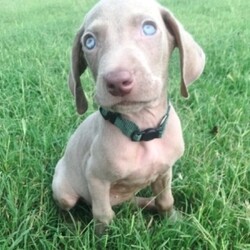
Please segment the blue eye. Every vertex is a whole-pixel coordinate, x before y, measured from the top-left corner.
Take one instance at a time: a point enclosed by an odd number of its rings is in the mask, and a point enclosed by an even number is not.
[[[96,40],[94,36],[90,34],[88,34],[84,39],[84,46],[89,50],[91,50],[95,48],[96,44]]]
[[[157,29],[155,23],[151,21],[147,21],[145,22],[144,22],[142,27],[143,31],[143,33],[147,36],[152,36],[156,33]]]

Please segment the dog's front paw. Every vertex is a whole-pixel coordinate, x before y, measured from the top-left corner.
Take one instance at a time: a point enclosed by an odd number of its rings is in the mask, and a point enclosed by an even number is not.
[[[166,214],[168,219],[171,224],[173,224],[180,220],[181,220],[182,217],[180,212],[176,211],[173,207],[173,209],[167,212]]]
[[[95,233],[97,236],[101,236],[108,233],[108,224],[98,221],[95,221],[95,226],[94,224],[95,229]]]
[[[103,213],[102,216],[94,216],[94,221],[95,231],[96,235],[100,236],[107,233],[108,231],[108,226],[111,222],[115,216],[115,214],[113,210],[111,209],[110,211],[105,213],[105,216]]]

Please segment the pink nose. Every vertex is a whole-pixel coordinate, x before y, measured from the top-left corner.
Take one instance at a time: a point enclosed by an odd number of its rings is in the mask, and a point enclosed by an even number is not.
[[[105,80],[107,88],[110,94],[111,94],[114,96],[122,96],[126,95],[130,93],[133,87],[133,78],[130,72],[125,70],[117,70],[108,73],[104,76],[104,80]]]

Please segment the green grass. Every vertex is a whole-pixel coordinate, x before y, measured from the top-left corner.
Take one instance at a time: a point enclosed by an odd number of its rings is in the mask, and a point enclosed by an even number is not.
[[[199,42],[205,50],[207,57],[206,69],[201,79],[189,88],[190,98],[186,101],[179,96],[179,73],[177,53],[174,55],[171,67],[171,98],[182,120],[186,145],[185,155],[174,167],[173,189],[176,208],[182,212],[182,219],[175,224],[144,211],[138,211],[125,204],[116,209],[117,217],[111,225],[109,234],[99,239],[94,236],[92,219],[90,209],[81,204],[69,213],[60,212],[52,199],[51,184],[55,164],[62,154],[67,141],[78,124],[84,119],[76,114],[73,100],[66,84],[69,67],[70,49],[74,35],[82,20],[84,14],[95,1],[23,0],[0,0],[0,134],[0,249],[21,249],[155,249],[219,249],[250,249],[250,100],[250,57],[249,50],[250,32],[249,28],[250,18],[249,12],[250,2],[245,0],[189,0],[163,0]],[[91,82],[89,75],[85,75],[85,81]],[[94,111],[92,106],[86,115]],[[89,83],[89,97],[92,91]]]

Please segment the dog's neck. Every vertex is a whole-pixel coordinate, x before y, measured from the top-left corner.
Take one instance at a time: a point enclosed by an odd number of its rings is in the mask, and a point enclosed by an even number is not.
[[[137,124],[137,126],[141,129],[139,130],[144,130],[148,128],[153,128],[158,126],[161,120],[166,113],[167,108],[169,104],[169,100],[165,97],[151,103],[148,105],[143,106],[143,108],[138,111],[134,112],[122,113],[122,116],[126,119],[130,120]]]
[[[100,112],[104,119],[108,121],[120,129],[122,133],[128,137],[133,141],[149,141],[158,138],[162,137],[166,126],[169,115],[170,107],[169,101],[165,105],[164,115],[162,111],[155,108],[151,110],[150,109],[146,109],[138,113],[131,115],[124,115],[120,113],[114,112],[109,111],[102,107],[100,107]],[[140,122],[140,125],[134,122],[135,120]],[[143,124],[144,121],[147,125]]]

